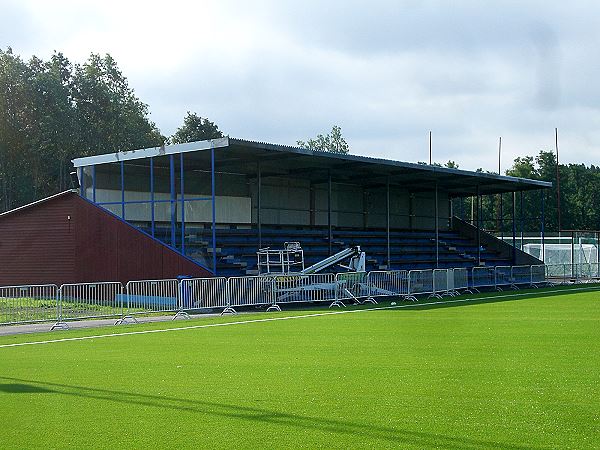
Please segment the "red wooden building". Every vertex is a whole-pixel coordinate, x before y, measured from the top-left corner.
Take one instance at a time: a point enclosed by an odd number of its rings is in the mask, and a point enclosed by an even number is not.
[[[71,191],[67,191],[31,204],[0,214],[0,286],[29,284],[93,282],[102,281],[118,281],[125,282],[130,280],[171,278],[181,275],[200,277],[212,276],[212,273],[194,261],[174,251],[163,243],[142,232],[126,222]]]

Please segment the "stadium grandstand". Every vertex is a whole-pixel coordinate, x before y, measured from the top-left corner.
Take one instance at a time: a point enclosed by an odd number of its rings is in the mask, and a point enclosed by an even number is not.
[[[301,245],[305,264],[309,266],[349,248],[359,246],[365,256],[364,270],[447,268],[525,264],[540,264],[539,260],[511,245],[510,239],[503,241],[483,232],[477,223],[471,224],[453,215],[452,198],[471,197],[480,206],[481,196],[547,189],[552,183],[491,174],[353,155],[344,155],[226,137],[218,139],[79,158],[73,161],[79,180],[79,195],[129,224],[215,275],[222,276],[258,275],[257,252],[261,249],[279,249],[294,241]],[[513,207],[513,244],[515,216]]]

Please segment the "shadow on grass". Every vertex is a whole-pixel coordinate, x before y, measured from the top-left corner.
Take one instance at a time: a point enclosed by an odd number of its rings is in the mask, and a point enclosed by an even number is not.
[[[57,392],[39,385],[19,383],[4,383],[0,385],[0,393],[20,394],[43,393],[52,393]]]
[[[529,449],[533,447],[461,437],[407,430],[395,427],[388,427],[338,418],[308,416],[261,408],[206,401],[119,391],[5,377],[0,378],[13,383],[0,386],[13,386],[1,392],[17,393],[52,392],[63,395],[87,398],[148,407],[163,408],[212,416],[218,416],[230,419],[256,422],[278,426],[290,427],[322,432],[352,435],[366,439],[386,440],[400,446],[408,444],[421,447],[440,447],[459,450],[464,449]]]

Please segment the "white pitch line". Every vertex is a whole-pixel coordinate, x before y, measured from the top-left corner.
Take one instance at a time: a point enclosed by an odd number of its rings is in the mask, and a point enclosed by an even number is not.
[[[316,313],[279,317],[246,320],[230,322],[196,325],[150,330],[135,331],[97,335],[55,339],[48,340],[6,344],[1,344],[0,348],[16,347],[74,341],[90,340],[103,338],[146,334],[198,329],[256,323],[307,318],[324,316],[365,312],[383,310],[409,308],[457,303],[474,302],[482,300],[518,297],[531,295],[532,291],[525,293],[518,293],[503,295],[448,300],[440,302],[430,302],[378,307],[366,308],[353,310],[331,311],[320,313]],[[549,291],[544,291],[545,294],[561,293],[579,291],[589,291],[600,290],[600,287],[590,287],[586,288],[560,289]]]

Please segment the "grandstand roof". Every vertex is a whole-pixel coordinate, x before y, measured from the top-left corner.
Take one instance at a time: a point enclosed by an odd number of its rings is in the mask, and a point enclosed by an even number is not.
[[[73,163],[75,167],[83,167],[159,157],[155,162],[155,166],[161,164],[160,157],[185,153],[185,168],[203,168],[210,167],[210,150],[214,147],[216,171],[242,173],[252,177],[256,172],[256,163],[260,161],[263,176],[300,176],[317,182],[326,182],[330,173],[334,182],[346,182],[355,184],[372,185],[384,184],[389,179],[391,184],[404,186],[415,191],[432,190],[437,182],[440,189],[446,190],[453,196],[469,196],[475,194],[478,187],[481,194],[487,194],[544,189],[552,187],[552,183],[548,182],[449,168],[355,155],[344,155],[301,148],[226,137],[217,139],[106,154],[75,159]],[[142,160],[137,164],[145,164]]]

